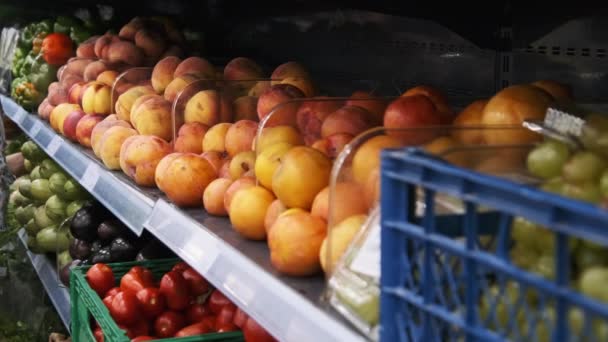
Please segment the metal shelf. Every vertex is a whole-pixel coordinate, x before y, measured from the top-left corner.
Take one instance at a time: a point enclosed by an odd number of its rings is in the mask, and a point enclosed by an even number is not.
[[[205,277],[217,288],[255,319],[280,341],[362,341],[366,340],[326,306],[321,297],[326,284],[322,276],[300,278],[281,276],[270,264],[267,243],[243,239],[233,229],[228,219],[211,216],[201,209],[183,210],[169,203],[159,190],[139,187],[121,172],[110,172],[94,159],[90,152],[60,137],[37,116],[30,115],[8,98],[1,97],[4,112],[39,144],[102,203],[139,234],[144,227]]]
[[[71,310],[69,292],[67,288],[61,283],[56,270],[56,265],[47,256],[40,254],[35,254],[27,250],[27,235],[25,230],[21,229],[18,234],[21,241],[26,249],[26,253],[47,293],[58,313],[64,325],[68,331],[70,331],[71,317]]]

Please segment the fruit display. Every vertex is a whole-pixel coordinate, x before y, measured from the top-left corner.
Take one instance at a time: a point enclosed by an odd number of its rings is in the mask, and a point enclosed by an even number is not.
[[[179,262],[166,272],[155,274],[147,266],[133,265],[123,276],[116,276],[110,264],[100,262],[92,265],[86,272],[86,281],[99,297],[107,308],[111,317],[131,341],[140,341],[175,337],[176,338],[237,331],[242,331],[245,341],[271,342],[276,340],[256,322],[219,291],[211,286],[206,279],[184,262]],[[94,321],[91,328],[97,341],[104,341],[103,329]]]

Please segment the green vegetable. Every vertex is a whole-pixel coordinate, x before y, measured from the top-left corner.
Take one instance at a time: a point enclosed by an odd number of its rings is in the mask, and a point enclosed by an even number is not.
[[[61,172],[55,172],[49,179],[49,186],[51,191],[56,195],[63,199],[67,199],[65,196],[65,187],[64,189],[65,184],[68,179],[68,177],[65,173]]]
[[[81,200],[77,200],[72,202],[67,206],[66,211],[66,213],[67,217],[71,217],[79,210],[80,210],[85,203],[87,201]]]
[[[58,222],[49,218],[46,213],[46,207],[47,206],[43,205],[36,208],[36,209],[34,213],[34,218],[35,222],[38,227],[43,228],[48,227]]]
[[[53,32],[59,33],[68,34],[73,26],[81,25],[77,19],[71,17],[63,16],[58,16],[53,26]]]
[[[36,235],[28,235],[27,246],[28,249],[32,252],[38,254],[40,254],[44,252],[39,246],[36,237]]]
[[[24,168],[26,172],[31,172],[33,170],[34,166],[32,162],[30,160],[26,159],[24,161]]]
[[[69,237],[68,232],[61,230],[54,226],[44,228],[37,233],[36,238],[37,243],[40,249],[46,252],[53,252],[62,251],[66,250],[69,246]]]
[[[45,211],[48,218],[57,222],[62,220],[66,217],[66,213],[67,203],[59,198],[57,195],[53,195],[46,201],[45,206]]]
[[[14,205],[15,209],[20,206],[25,206],[31,203],[31,200],[22,195],[19,191],[13,191],[9,197],[9,205]]]
[[[17,206],[9,201],[9,202],[6,207],[5,212],[5,222],[8,229],[11,230],[19,229],[21,226],[19,222],[17,221],[15,213]]]
[[[45,92],[49,85],[56,80],[57,68],[46,63],[43,58],[37,58],[35,63],[31,66],[30,71],[29,78],[31,82],[35,87],[38,91]]]
[[[24,157],[25,158],[35,163],[38,162],[42,161],[46,156],[45,152],[35,143],[32,141],[26,141],[21,147],[21,151]]]
[[[36,57],[37,59],[38,54],[32,51],[30,51],[25,57],[21,67],[18,72],[18,76],[23,77],[27,79],[28,75],[30,74],[32,65],[36,62]]]
[[[54,173],[62,171],[61,167],[51,159],[46,159],[41,162],[40,167],[40,173],[41,177],[45,179],[49,179]]]
[[[18,222],[23,225],[27,224],[34,216],[34,214],[35,208],[33,204],[30,204],[24,207],[20,207],[16,208],[15,212],[15,216]]]
[[[33,83],[27,81],[18,84],[11,89],[11,97],[21,106],[26,110],[31,111],[35,110],[42,101],[45,95],[38,90],[36,88]]]
[[[31,235],[38,233],[42,228],[37,225],[34,218],[33,218],[28,221],[29,222],[25,225],[25,229],[28,234]]]
[[[74,26],[71,28],[69,36],[74,42],[77,45],[83,42],[93,35],[92,34],[91,31],[79,25],[78,26]]]
[[[72,259],[69,253],[69,250],[66,249],[61,252],[57,254],[57,265],[59,269],[63,268],[64,267],[72,261]]]
[[[39,165],[35,167],[34,168],[30,173],[30,179],[32,180],[39,179],[41,178],[40,171],[40,167]]]
[[[8,141],[7,142],[4,150],[4,154],[7,155],[9,155],[15,153],[20,152],[21,143],[19,141],[15,140],[10,140]]]
[[[19,184],[19,192],[25,197],[30,199],[32,198],[31,189],[31,181],[28,179],[23,179]]]
[[[49,184],[49,180],[45,179],[38,179],[31,182],[31,187],[30,191],[34,200],[41,201],[45,201],[49,199],[53,194],[50,189]]]
[[[87,191],[79,184],[74,180],[70,179],[65,183],[64,187],[65,193],[65,197],[70,200],[81,200],[88,199],[89,195]]]
[[[11,68],[11,70],[14,78],[19,76],[19,71],[21,67],[25,60],[25,58],[29,50],[27,50],[21,46],[17,46],[14,51]]]
[[[19,186],[21,182],[25,181],[29,181],[30,179],[29,175],[25,175],[15,179],[15,180],[11,185],[10,184],[9,191],[13,192],[19,189]]]

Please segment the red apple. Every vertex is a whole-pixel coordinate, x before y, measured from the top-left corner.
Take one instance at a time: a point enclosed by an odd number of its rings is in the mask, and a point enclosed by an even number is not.
[[[76,129],[76,138],[80,144],[86,147],[91,147],[91,134],[95,126],[106,117],[99,115],[86,115],[79,120]]]
[[[63,130],[64,136],[73,141],[78,141],[77,134],[77,127],[78,123],[86,114],[81,110],[75,110],[68,114],[68,115],[64,121]]]
[[[442,124],[441,116],[433,102],[426,95],[411,95],[413,96],[401,97],[390,103],[385,112],[384,121],[384,126],[389,130],[389,134],[400,138],[405,145],[417,145],[426,143],[432,140],[436,135],[436,130],[431,128],[421,129],[419,128],[426,127],[438,126]],[[418,128],[413,131],[412,128]]]

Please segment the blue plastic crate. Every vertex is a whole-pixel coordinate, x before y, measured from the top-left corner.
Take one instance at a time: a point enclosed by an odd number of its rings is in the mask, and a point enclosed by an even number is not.
[[[574,251],[584,246],[580,239],[608,247],[608,211],[589,204],[568,199],[506,180],[453,166],[416,148],[408,148],[401,150],[387,150],[382,152],[381,187],[381,322],[380,342],[409,341],[608,341],[608,304],[583,296],[571,278]],[[513,220],[522,218],[543,226],[528,244],[552,243],[551,256],[535,263],[534,271],[519,267],[511,252],[516,247],[511,237]],[[439,193],[457,198],[463,201],[463,214],[440,216],[434,212],[435,197]],[[423,216],[416,215],[415,206],[421,192],[425,204]],[[549,272],[545,275],[539,265],[548,266]],[[492,208],[490,212],[477,210],[482,206]],[[608,283],[599,285],[608,288]]]

